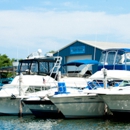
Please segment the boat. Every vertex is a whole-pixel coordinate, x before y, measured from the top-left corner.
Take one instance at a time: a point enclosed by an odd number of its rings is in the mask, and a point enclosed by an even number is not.
[[[60,94],[56,94],[52,96],[49,95],[50,100],[58,107],[65,117],[66,118],[82,118],[99,117],[104,116],[105,112],[104,109],[105,105],[104,107],[104,102],[98,98],[96,94],[90,94],[86,92],[82,91],[75,93],[71,93],[67,94],[69,93]]]
[[[50,100],[59,108],[66,118],[80,118],[89,117],[104,116],[106,107],[104,100],[98,96],[98,91],[99,93],[105,89],[113,87],[113,88],[120,89],[119,86],[125,78],[126,81],[126,77],[128,80],[130,75],[130,68],[129,59],[130,49],[122,48],[115,48],[113,49],[108,49],[102,52],[98,67],[98,71],[89,77],[89,79],[88,86],[82,92],[70,94],[56,94],[52,96],[49,96]],[[92,112],[93,110],[93,114]]]
[[[122,81],[118,87],[111,87],[106,89],[102,89],[99,91],[92,91],[89,93],[97,94],[99,98],[100,97],[108,107],[112,114],[112,115],[117,116],[125,116],[127,118],[130,113],[130,80],[128,80],[128,77],[127,79]]]
[[[130,49],[128,48],[111,48],[104,50],[101,55],[100,58],[98,66],[98,71],[93,74],[88,78],[93,80],[91,81],[98,82],[94,85],[98,85],[103,86],[105,84],[105,86],[104,87],[110,86],[107,84],[106,83],[113,82],[115,86],[120,86],[118,85],[122,82],[123,78],[126,79],[126,77],[129,81],[129,78],[128,78],[130,74]],[[103,82],[105,81],[105,83]],[[105,79],[106,78],[108,79]]]
[[[103,52],[104,58],[102,58],[104,63],[109,63],[109,68],[105,69],[105,77],[104,74],[100,72],[102,71],[96,73],[89,78],[101,80],[102,78],[105,87],[99,91],[92,91],[89,93],[97,94],[104,102],[108,107],[112,114],[118,116],[122,115],[122,116],[130,114],[130,49],[126,48],[122,48],[118,49],[108,49]],[[113,58],[112,59],[108,58],[111,62],[106,61],[108,53],[109,51],[113,56]],[[116,80],[120,80],[119,86],[117,87],[113,87],[114,85]],[[110,88],[108,85],[108,80],[109,80],[113,81],[113,85],[112,83]],[[111,68],[114,68],[112,71]],[[105,68],[105,65],[104,66]]]
[[[60,75],[57,84],[57,88],[54,92],[53,89],[53,88],[48,91],[48,94],[41,93],[41,95],[37,95],[33,97],[31,96],[25,97],[21,100],[25,103],[24,104],[28,106],[28,107],[31,111],[36,117],[45,118],[64,118],[64,116],[60,110],[61,109],[57,108],[55,104],[48,98],[47,99],[47,95],[54,95],[55,93],[59,94],[68,93],[76,93],[81,92],[82,89],[86,88],[87,83],[88,81],[86,77],[84,75],[87,70],[88,72],[88,67],[94,64],[98,64],[98,61],[85,59],[86,60],[77,60],[69,62],[63,65],[64,66],[73,65],[78,67],[84,64],[85,65],[82,70],[78,73],[76,73],[72,75],[72,73],[68,75],[68,73],[61,76]],[[39,97],[43,97],[42,99]],[[88,75],[87,76],[88,78]]]
[[[17,98],[19,95],[19,97],[40,94],[43,90],[45,94],[49,92],[47,91],[51,88],[57,89],[57,77],[61,62],[62,58],[59,56],[54,56],[50,54],[44,55],[46,56],[41,55],[42,52],[40,48],[38,51],[30,54],[27,58],[23,59],[20,60],[19,63],[17,74],[11,83],[3,86],[0,92],[0,115],[17,115],[21,114],[21,108],[22,110],[22,115],[32,114],[28,107],[21,102],[21,98]]]
[[[59,82],[65,82],[66,86],[69,87],[76,87],[76,86],[82,89],[86,87],[87,84],[86,83],[91,80],[87,79],[92,75],[92,70],[91,70],[93,65],[98,65],[98,61],[97,60],[83,59],[81,60],[75,60],[62,65],[62,67],[72,66],[74,66],[72,67],[76,69],[74,71],[70,71],[70,72],[65,71],[65,73],[62,73],[62,77],[60,78]]]
[[[85,76],[86,81],[84,85],[83,89],[78,90],[77,92],[73,92],[68,90],[68,82],[69,81],[78,82],[78,78],[74,80],[71,80],[73,79],[66,77],[69,79],[67,80],[62,80],[61,85],[58,86],[59,88],[57,92],[54,93],[56,94],[50,95],[48,93],[48,98],[56,105],[66,118],[82,118],[99,117],[104,116],[105,112],[104,109],[105,105],[103,101],[99,98],[98,98],[96,94],[90,94],[87,92],[91,90],[86,89],[87,85],[87,82],[91,82],[91,81],[87,75],[87,79]],[[76,61],[71,62],[66,65],[72,65],[77,63],[77,65],[86,64],[96,64],[99,62],[92,60],[79,60],[78,62]],[[72,86],[74,87],[75,85],[73,84]],[[86,72],[85,68],[84,71],[85,72]],[[83,79],[84,75],[82,78]],[[83,72],[82,70],[81,72]],[[81,78],[80,76],[79,78]]]

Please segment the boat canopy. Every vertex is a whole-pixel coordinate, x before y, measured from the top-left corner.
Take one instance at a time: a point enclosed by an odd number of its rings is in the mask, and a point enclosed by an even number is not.
[[[75,66],[79,67],[80,65],[87,64],[98,64],[98,61],[94,60],[85,59],[83,60],[77,60],[69,62],[65,64],[62,65],[65,66]]]
[[[107,49],[103,51],[102,52],[101,56],[100,57],[98,68],[98,70],[102,70],[100,69],[105,68],[111,70],[130,70],[130,48],[111,48]]]
[[[126,53],[130,52],[130,48],[109,48],[111,49],[107,49],[101,52],[104,52],[102,53],[109,51],[118,51],[118,54],[123,54],[125,52]]]
[[[60,57],[56,57],[52,56],[54,57],[45,57],[39,58],[25,59],[19,60],[20,64],[22,62],[26,63],[30,63],[35,61],[39,62],[43,61],[44,62],[55,62],[57,59],[58,58]]]

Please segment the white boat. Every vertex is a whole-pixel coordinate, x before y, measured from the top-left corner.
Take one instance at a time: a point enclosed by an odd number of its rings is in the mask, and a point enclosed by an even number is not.
[[[56,80],[60,66],[62,58],[59,56],[42,56],[41,53],[40,49],[37,53],[33,53],[30,55],[25,59],[19,61],[18,72],[18,74],[11,83],[12,84],[4,85],[2,88],[0,92],[0,115],[17,115],[20,113],[21,109],[20,105],[21,101],[21,99],[19,98],[15,98],[18,96],[33,95],[40,94],[42,90],[45,93],[47,93],[50,88],[56,88],[57,86],[57,80]],[[22,104],[22,114],[32,114],[28,107]]]
[[[105,113],[104,108],[105,106],[103,101],[98,98],[96,94],[89,94],[84,92],[81,92],[77,93],[64,94],[52,95],[54,96],[49,96],[50,100],[58,107],[56,108],[59,108],[65,117],[66,118],[81,118],[96,117],[103,116]]]
[[[84,118],[95,117],[104,116],[105,112],[104,110],[105,106],[104,101],[99,98],[98,98],[96,94],[87,94],[89,93],[87,92],[92,90],[85,89],[86,87],[82,90],[76,91],[78,92],[73,92],[68,90],[68,84],[69,78],[68,81],[64,79],[65,80],[62,80],[65,84],[63,88],[64,91],[62,92],[59,91],[54,94],[55,95],[50,95],[48,94],[49,99],[56,105],[66,118]],[[84,86],[88,86],[87,85],[87,82],[92,80],[90,80],[87,76]],[[87,60],[85,61],[90,63],[94,62],[92,60],[88,61]],[[76,80],[71,80],[72,82],[76,82]],[[61,87],[59,85],[59,89],[63,86],[61,84]],[[75,85],[73,84],[72,86],[74,87]],[[64,87],[66,87],[65,91],[64,88]],[[78,83],[78,79],[77,77],[77,81]]]
[[[130,114],[130,81],[124,81],[128,83],[126,83],[123,85],[121,85],[117,88],[106,89],[99,92],[96,92],[101,99],[103,99],[103,100],[107,106],[108,106],[110,111],[115,115],[119,115],[118,116],[122,114],[123,116],[123,114],[126,115]]]
[[[112,63],[108,65],[111,67],[113,66],[116,69],[114,70],[107,70],[105,75],[106,75],[104,79],[104,75],[100,72],[98,72],[91,76],[90,78],[95,79],[95,78],[100,80],[101,79],[106,82],[103,83],[107,83],[109,79],[114,80],[112,81],[119,79],[117,80],[121,80],[121,81],[118,87],[108,87],[107,85],[103,85],[106,86],[105,89],[103,89],[99,91],[91,91],[91,93],[94,93],[98,95],[107,105],[112,113],[115,115],[118,115],[123,114],[121,115],[127,114],[125,115],[130,114],[130,63],[129,65],[130,57],[130,49],[122,48],[120,49],[109,49],[105,51],[104,52],[104,57],[105,57],[108,52],[111,52],[111,55],[113,52],[113,62],[110,62]],[[103,57],[104,61],[103,61],[105,64],[107,58],[104,58]],[[116,64],[119,63],[121,64]]]

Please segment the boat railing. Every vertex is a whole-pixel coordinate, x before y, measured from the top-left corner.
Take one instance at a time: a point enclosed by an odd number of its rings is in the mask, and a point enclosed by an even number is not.
[[[26,94],[32,93],[36,93],[37,95],[37,92],[46,91],[44,90],[51,91],[52,90],[53,92],[55,87],[55,90],[58,90],[59,88],[58,84],[60,83],[64,83],[66,87],[66,90],[69,88],[75,89],[82,90],[85,88],[86,88],[87,84],[87,82],[85,79],[83,83],[83,79],[82,81],[77,81],[73,80],[71,81],[67,81],[53,82],[48,82],[43,85],[38,85],[40,86],[36,85],[29,85],[29,87],[26,92]]]
[[[30,93],[37,94],[38,92],[42,92],[43,90],[43,92],[51,90],[54,88],[55,88],[56,90],[57,86],[50,87],[40,86],[29,86],[29,87],[25,93],[25,95],[30,94]]]
[[[34,84],[30,85],[22,85],[21,90],[22,95],[28,95],[32,94],[37,96],[40,92],[42,94],[43,92],[43,95],[49,93],[49,92],[53,92],[58,91],[59,88],[58,83],[59,82],[50,82],[47,84],[32,85]],[[91,82],[89,81],[87,82],[86,80],[86,83],[71,81],[73,82],[66,81],[64,82],[65,84],[66,85],[62,87],[67,87],[66,88],[66,92],[68,92],[67,89],[71,88],[73,89],[82,90],[86,89],[93,90],[100,88],[104,88],[103,81],[101,80],[95,80]],[[122,86],[125,87],[130,85],[130,82],[126,81],[120,81],[116,80],[118,81],[109,81],[107,85],[107,88],[116,87],[120,86],[121,88]],[[5,88],[9,87],[11,91],[11,87],[12,88],[16,87],[17,91],[19,91],[19,86],[17,85],[9,85]],[[60,86],[61,89],[62,86]],[[13,93],[12,93],[12,94],[16,95]],[[6,88],[5,91],[6,93]]]
[[[101,80],[95,80],[91,81],[88,81],[87,86],[86,88],[90,90],[94,89],[103,88],[104,88],[104,82]],[[117,87],[121,84],[122,80],[114,80],[116,81],[111,80],[113,81],[109,80],[107,82],[107,88],[116,87]]]

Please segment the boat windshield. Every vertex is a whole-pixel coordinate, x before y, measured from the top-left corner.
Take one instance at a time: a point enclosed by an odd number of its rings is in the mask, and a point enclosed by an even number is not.
[[[99,63],[99,65],[110,65],[121,64],[125,64],[126,62],[126,64],[130,63],[130,54],[128,51],[127,53],[121,50],[111,50],[109,51],[104,51],[101,55]]]
[[[54,65],[54,62],[41,62],[43,61],[39,62],[39,72],[44,73],[50,73],[50,72]]]
[[[54,62],[50,61],[36,60],[24,60],[19,63],[19,68],[18,66],[19,73],[22,72],[24,74],[49,74],[52,69],[54,66]]]
[[[107,51],[103,52],[100,59],[99,64],[109,65],[113,65],[116,58],[115,59],[116,55],[116,51]],[[118,55],[118,60],[120,56],[121,55]]]
[[[120,87],[126,87],[130,86],[130,81],[122,81],[119,86]]]

